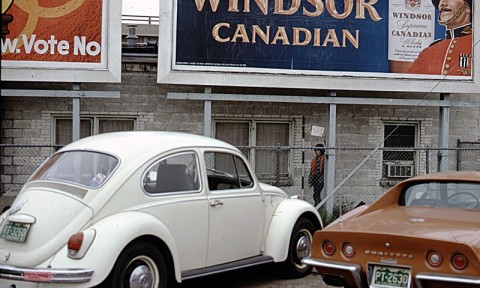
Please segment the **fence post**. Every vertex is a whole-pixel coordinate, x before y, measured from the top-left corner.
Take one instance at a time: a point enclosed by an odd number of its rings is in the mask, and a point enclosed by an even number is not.
[[[280,147],[281,149],[280,144],[281,143],[277,143],[275,156],[276,160],[276,186],[278,187],[280,184]]]
[[[425,163],[426,170],[427,175],[429,172],[429,163],[430,153],[429,146],[427,146],[426,151],[426,165]]]
[[[460,149],[457,149],[456,151],[457,157],[456,170],[459,171],[461,170],[460,167],[461,160],[461,156]],[[457,139],[457,148],[461,148],[461,144],[460,139]]]

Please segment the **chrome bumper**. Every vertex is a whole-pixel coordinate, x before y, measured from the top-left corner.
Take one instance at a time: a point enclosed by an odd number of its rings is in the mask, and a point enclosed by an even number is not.
[[[41,268],[33,268],[17,267],[5,265],[0,265],[0,278],[21,281],[33,282],[40,283],[80,283],[87,282],[90,280],[94,270],[88,269],[63,269]]]
[[[322,268],[329,271],[337,271],[340,275],[347,276],[343,278],[348,282],[352,282],[356,287],[362,287],[361,280],[361,266],[356,264],[348,264],[340,262],[331,261],[325,260],[320,260],[312,258],[303,258],[302,263],[316,267],[320,274],[322,274],[321,271]]]
[[[463,276],[421,272],[416,275],[414,280],[417,288],[421,288],[425,286],[432,287],[431,284],[441,284],[446,287],[480,287],[480,277]],[[345,276],[353,281],[347,281],[351,287],[353,283],[357,287],[363,287],[361,281],[361,269],[360,265],[325,260],[321,260],[309,258],[302,259],[302,263],[316,267],[321,275],[323,270],[327,274],[332,274],[333,271],[339,275]]]
[[[462,285],[470,287],[471,286],[480,286],[480,277],[473,277],[465,276],[451,275],[431,273],[418,273],[415,278],[416,286],[422,288],[422,284],[425,283],[425,284],[435,282],[433,283],[438,283],[451,285],[451,287],[463,287]]]

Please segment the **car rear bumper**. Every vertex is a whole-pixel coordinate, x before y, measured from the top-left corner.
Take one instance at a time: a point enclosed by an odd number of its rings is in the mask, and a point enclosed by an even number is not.
[[[366,287],[366,284],[362,284],[361,271],[360,265],[324,260],[305,258],[301,261],[316,268],[318,272],[323,278],[325,284],[334,286],[355,287]],[[480,287],[480,277],[463,276],[421,272],[416,275],[414,280],[416,288],[433,288],[437,287],[454,288],[462,287],[463,288],[476,288]]]
[[[321,260],[310,258],[302,258],[302,263],[315,267],[318,272],[322,277],[325,284],[334,286],[355,287],[363,287],[361,283],[361,266],[356,264],[348,264],[340,262],[331,261],[325,260]]]
[[[450,275],[431,273],[418,273],[415,279],[417,288],[428,288],[441,286],[442,287],[450,287],[454,288],[459,287],[465,288],[474,287],[480,287],[480,277],[459,276],[455,275]]]
[[[90,269],[64,269],[42,268],[35,268],[17,267],[6,265],[0,265],[0,279],[7,279],[19,281],[23,281],[39,283],[82,283],[90,281],[91,277],[94,271]]]

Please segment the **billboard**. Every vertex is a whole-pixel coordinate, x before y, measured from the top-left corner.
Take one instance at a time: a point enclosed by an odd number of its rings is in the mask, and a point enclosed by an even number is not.
[[[1,45],[2,53],[1,70],[1,79],[5,81],[46,81],[69,82],[120,82],[121,74],[121,6],[118,1],[100,0],[64,0],[60,1],[18,0],[2,0],[2,34]]]
[[[360,90],[459,93],[478,93],[480,89],[479,69],[474,69],[474,63],[480,63],[474,39],[479,39],[478,15],[471,0],[452,0],[447,8],[442,7],[438,0],[345,0],[341,1],[329,0],[170,0],[160,2],[159,57],[158,82],[196,85],[304,88],[338,90]]]

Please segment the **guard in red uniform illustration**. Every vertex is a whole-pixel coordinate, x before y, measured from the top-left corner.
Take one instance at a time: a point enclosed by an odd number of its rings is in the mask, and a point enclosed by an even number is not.
[[[431,0],[439,12],[438,22],[446,27],[446,35],[445,39],[434,42],[427,48],[422,51],[406,73],[457,76],[472,76],[472,26],[471,22],[472,8],[472,0]]]

